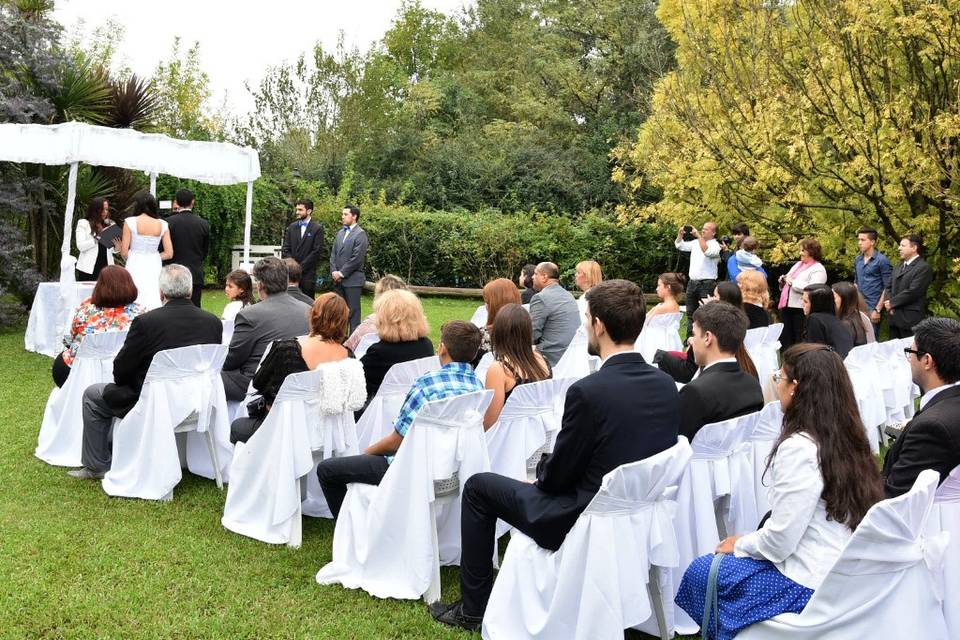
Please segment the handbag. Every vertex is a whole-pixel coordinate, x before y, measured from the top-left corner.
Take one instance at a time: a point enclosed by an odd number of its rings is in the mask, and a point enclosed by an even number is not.
[[[721,564],[727,554],[722,553],[718,553],[714,555],[709,571],[706,588],[702,622],[701,623],[701,640],[709,640],[710,636],[709,629],[711,614],[715,625],[719,626],[719,617],[717,587],[717,578]]]

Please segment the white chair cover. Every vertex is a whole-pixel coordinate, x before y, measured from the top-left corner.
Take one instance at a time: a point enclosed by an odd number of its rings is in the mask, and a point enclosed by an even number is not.
[[[670,568],[678,566],[679,558],[672,517],[677,505],[670,497],[692,453],[686,438],[680,437],[676,445],[652,457],[616,468],[604,477],[601,488],[571,529],[559,550],[552,552],[538,547],[530,537],[513,532],[484,616],[482,632],[485,639],[567,638],[576,640],[623,639],[624,629],[649,621],[643,628],[659,635],[650,596],[658,592],[668,611],[673,611],[670,585],[647,583],[653,567]],[[672,619],[665,615],[665,632],[672,633]]]
[[[751,436],[749,440],[752,450],[754,485],[757,512],[761,519],[770,509],[767,491],[769,484],[764,478],[768,458],[776,441],[782,432],[783,414],[780,403],[777,401],[766,404],[759,414]]]
[[[903,410],[905,420],[911,419],[915,413],[915,406],[914,401],[922,395],[919,388],[912,380],[912,374],[909,363],[906,359],[903,349],[910,348],[913,342],[913,337],[899,339],[900,345],[895,357],[894,364],[898,369],[897,380],[908,386],[909,390],[908,395],[908,401]]]
[[[891,423],[900,422],[910,419],[914,413],[914,399],[919,395],[919,391],[913,383],[911,369],[903,351],[903,347],[910,347],[913,341],[912,337],[879,343],[879,350],[878,360],[883,359],[885,363],[883,370],[889,378],[889,390],[886,396],[890,405],[888,409],[887,421]]]
[[[357,424],[358,446],[361,451],[365,450],[370,444],[377,441],[392,430],[394,422],[398,416],[407,393],[416,379],[427,373],[441,368],[438,356],[430,356],[423,358],[395,364],[387,372],[375,396],[369,403]]]
[[[227,353],[227,346],[203,344],[184,347],[158,352],[153,358],[137,403],[123,419],[114,422],[112,466],[102,481],[103,491],[114,496],[169,500],[182,475],[174,429],[196,414],[196,431],[188,434],[187,457],[188,468],[194,474],[209,478],[216,477],[206,439],[206,431],[211,430],[221,478],[227,483],[233,447],[229,440],[230,426],[220,371]]]
[[[348,588],[361,588],[375,597],[409,599],[423,598],[430,603],[440,598],[439,566],[460,563],[460,499],[464,484],[473,474],[490,470],[481,418],[492,397],[492,391],[484,390],[425,404],[414,420],[395,458],[379,486],[350,484],[335,527],[331,562],[318,571],[316,579],[321,584],[339,583]],[[436,498],[433,481],[457,477],[457,494],[446,498]]]
[[[486,326],[488,315],[487,305],[483,304],[476,309],[471,318],[470,322],[479,328],[482,328]]]
[[[59,282],[43,282],[39,284],[29,316],[24,339],[25,349],[54,358],[63,350],[63,338],[69,334],[71,322],[76,309],[82,301],[91,296],[95,282],[76,282],[68,281],[63,283]],[[69,278],[73,278],[73,266],[68,270]]]
[[[475,374],[481,382],[485,382],[487,372],[490,366],[495,360],[494,354],[491,352],[487,352],[480,360],[475,370]]]
[[[926,536],[924,530],[933,505],[938,473],[929,470],[922,472],[909,493],[877,504],[869,511],[848,542],[833,567],[800,614],[787,613],[746,628],[737,636],[739,640],[853,638],[916,638],[945,639],[947,635],[941,604],[941,597],[935,579],[943,564],[948,535]]]
[[[354,352],[355,358],[358,360],[362,358],[366,353],[370,346],[380,341],[380,336],[376,333],[370,333],[361,337]]]
[[[777,400],[775,387],[770,376],[780,368],[778,354],[781,344],[779,339],[783,329],[783,324],[777,323],[768,326],[748,330],[744,342],[745,349],[756,367],[763,392],[765,401],[769,402]]]
[[[692,442],[693,456],[680,482],[677,498],[678,506],[675,522],[680,554],[679,567],[673,571],[673,588],[678,588],[684,571],[695,558],[714,551],[720,540],[726,535],[756,530],[759,520],[754,483],[753,447],[750,439],[759,417],[759,412],[721,422],[705,425],[697,433]],[[676,626],[680,633],[694,633],[699,627],[699,621],[693,621],[679,608],[676,612]]]
[[[960,466],[957,466],[937,489],[934,508],[927,529],[928,535],[935,535],[942,531],[949,533],[950,538],[940,578],[943,589],[942,607],[948,633],[949,640],[960,640],[960,609],[957,605],[960,601]]]
[[[299,547],[302,540],[301,518],[303,505],[299,478],[312,474],[316,467],[314,451],[319,459],[358,454],[352,411],[363,403],[362,370],[358,361],[352,360],[321,365],[317,370],[287,375],[264,422],[246,443],[236,444],[231,467],[231,478],[221,523],[229,530],[265,542]],[[348,367],[355,368],[361,376],[358,395],[352,400],[341,401],[345,411],[329,415],[322,410],[323,396],[336,394],[340,385],[328,384],[331,376],[349,375]],[[330,515],[317,482],[315,494],[310,497],[313,511],[319,515]]]
[[[588,341],[585,327],[581,325],[577,331],[555,367],[553,367],[553,377],[559,379],[563,378],[580,379],[599,369],[600,361],[598,357],[588,355]]]
[[[654,315],[647,317],[642,330],[635,343],[635,351],[640,352],[647,363],[653,363],[654,355],[658,349],[682,352],[684,348],[679,332],[680,323],[682,314],[678,312]]]
[[[82,415],[82,398],[86,388],[94,384],[113,382],[112,366],[115,355],[120,350],[127,335],[127,331],[98,332],[86,336],[77,351],[68,377],[62,388],[54,388],[48,397],[39,434],[35,456],[51,465],[75,467],[81,466],[81,455],[83,426]]]
[[[223,329],[222,330],[222,344],[229,346],[231,341],[235,326],[235,320],[222,320]]]
[[[845,367],[851,380],[861,419],[864,424],[868,441],[874,455],[879,454],[880,436],[879,428],[887,418],[888,412],[885,401],[883,387],[889,384],[890,374],[886,368],[878,369],[878,353],[881,343],[869,343],[852,348],[844,360]]]

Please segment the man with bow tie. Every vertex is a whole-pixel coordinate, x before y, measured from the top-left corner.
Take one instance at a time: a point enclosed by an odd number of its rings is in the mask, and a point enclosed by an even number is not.
[[[893,271],[889,287],[884,295],[884,306],[889,314],[890,338],[905,338],[913,335],[913,328],[926,316],[926,292],[933,279],[932,269],[926,261],[919,255],[922,248],[922,241],[917,235],[909,234],[902,237],[899,246],[901,262]]]
[[[350,332],[352,333],[360,323],[361,317],[360,304],[362,288],[365,282],[364,264],[368,245],[367,233],[358,225],[360,211],[358,207],[348,204],[342,209],[341,218],[343,226],[337,234],[331,250],[330,259],[330,269],[336,293],[345,299],[350,310]]]
[[[301,268],[300,290],[311,299],[314,297],[317,265],[324,241],[324,233],[322,224],[312,220],[313,202],[308,199],[300,199],[295,202],[295,212],[297,219],[287,228],[282,245],[282,257],[295,259]]]

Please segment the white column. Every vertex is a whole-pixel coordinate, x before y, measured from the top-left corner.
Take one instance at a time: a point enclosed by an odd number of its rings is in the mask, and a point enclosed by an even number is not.
[[[157,173],[150,173],[150,193],[156,198],[156,193]]]
[[[249,255],[251,242],[252,216],[253,194],[253,183],[251,180],[247,185],[244,230],[244,247],[243,262],[244,268],[249,269],[251,268]]]

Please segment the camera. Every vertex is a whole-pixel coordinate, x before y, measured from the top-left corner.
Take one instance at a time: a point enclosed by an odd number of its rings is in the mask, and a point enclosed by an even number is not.
[[[685,241],[691,241],[695,239],[695,237],[693,234],[693,227],[690,225],[684,225],[682,239]]]
[[[720,237],[720,242],[725,245],[729,246],[733,245],[734,242],[732,236],[727,235]]]

